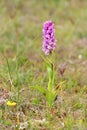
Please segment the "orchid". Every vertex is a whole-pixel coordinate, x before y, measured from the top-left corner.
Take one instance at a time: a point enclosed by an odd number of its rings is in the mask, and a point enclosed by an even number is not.
[[[46,56],[47,57],[42,56],[43,59],[46,65],[49,79],[48,84],[46,90],[44,87],[40,86],[34,86],[33,88],[37,89],[41,93],[46,95],[46,99],[48,107],[50,107],[50,109],[53,105],[54,101],[56,98],[56,97],[58,94],[60,88],[63,84],[65,82],[60,82],[57,86],[56,88],[54,85],[54,65],[52,61],[52,52],[55,50],[56,46],[55,32],[54,25],[52,21],[47,21],[44,23],[43,30],[43,42],[42,49]]]
[[[51,52],[52,54],[53,49],[54,51],[56,47],[56,45],[55,32],[54,25],[52,21],[47,21],[44,23],[43,30],[43,41],[42,50],[46,53],[44,54],[49,55]]]

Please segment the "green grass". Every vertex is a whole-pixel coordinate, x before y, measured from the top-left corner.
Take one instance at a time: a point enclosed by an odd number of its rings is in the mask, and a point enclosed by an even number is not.
[[[87,66],[86,68],[87,62],[87,4],[86,0],[81,1],[79,0],[24,0],[11,0],[13,1],[5,0],[1,0],[0,3],[0,129],[3,130],[18,130],[20,126],[24,126],[26,130],[86,130],[87,128],[87,98]],[[43,55],[42,48],[42,29],[44,21],[48,20],[50,19],[54,22],[55,26],[57,45],[54,56],[55,74],[55,85],[60,82],[64,80],[66,81],[63,87],[59,92],[57,99],[54,103],[54,106],[50,112],[46,105],[46,101],[45,97],[37,91],[33,90],[31,86],[35,86],[39,85],[47,88],[48,78],[46,71],[46,67],[43,60],[42,61],[41,55]],[[10,107],[6,105],[7,100],[11,100],[17,102],[17,106],[14,107]],[[59,72],[63,69],[62,65],[65,64],[65,71],[63,75]]]

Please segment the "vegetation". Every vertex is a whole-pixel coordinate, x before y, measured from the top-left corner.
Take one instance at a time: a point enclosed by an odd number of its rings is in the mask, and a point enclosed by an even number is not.
[[[87,0],[25,0],[1,0],[0,3],[0,130],[62,130],[87,130],[87,66],[87,18]],[[55,26],[55,30],[57,42],[57,46],[54,52],[55,52],[53,56],[55,73],[55,80],[54,84],[58,93],[53,103],[53,105],[50,109],[47,105],[46,99],[46,95],[41,93],[37,90],[33,89],[34,87],[41,86],[43,87],[42,91],[47,89],[48,80],[48,76],[46,71],[46,67],[43,59],[41,55],[44,55],[42,49],[42,33],[43,23],[48,20],[52,20]]]

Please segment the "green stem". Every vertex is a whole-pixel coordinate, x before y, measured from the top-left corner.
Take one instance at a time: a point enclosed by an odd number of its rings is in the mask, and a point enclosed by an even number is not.
[[[54,78],[54,72],[53,65],[54,64],[50,63],[50,67],[48,69],[47,67],[49,77],[48,88],[49,91],[52,91],[53,90]]]
[[[54,69],[53,62],[52,55],[51,53],[48,60],[49,64],[47,67],[48,74],[49,78],[48,86],[48,90],[51,91],[53,90],[54,80]]]
[[[16,45],[16,70],[17,82],[17,93],[18,91],[17,96],[17,105],[18,103],[17,107],[18,105],[17,110],[19,107],[19,103],[20,95],[20,91],[19,80],[18,67],[18,45]]]
[[[16,71],[17,81],[17,85],[18,93],[18,97],[17,101],[18,99],[18,105],[19,103],[19,98],[20,92],[19,81],[18,70],[18,66],[17,57],[16,59]]]
[[[13,87],[14,89],[13,81],[12,80],[10,67],[9,62],[7,56],[6,59],[8,70],[10,82],[11,84],[10,90],[11,92]]]

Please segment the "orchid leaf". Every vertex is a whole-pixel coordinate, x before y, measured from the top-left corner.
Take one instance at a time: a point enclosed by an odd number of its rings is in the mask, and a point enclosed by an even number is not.
[[[63,89],[63,85],[64,85],[66,81],[62,81],[58,84],[57,85],[55,88],[55,91],[57,95],[59,91]]]
[[[32,88],[39,91],[40,93],[45,94],[46,93],[46,89],[40,86],[32,86]]]
[[[56,96],[56,95],[55,91],[51,92],[47,91],[46,95],[46,99],[49,107],[52,107],[54,100]]]

